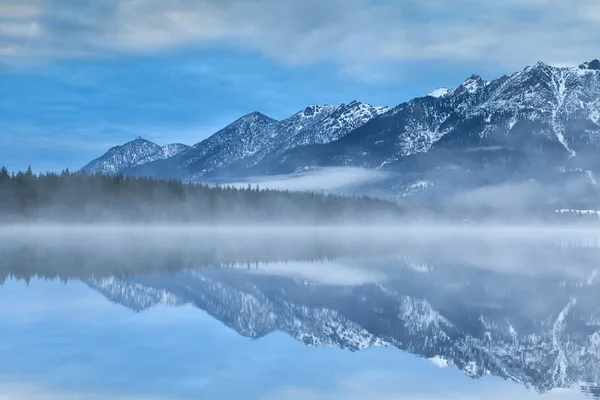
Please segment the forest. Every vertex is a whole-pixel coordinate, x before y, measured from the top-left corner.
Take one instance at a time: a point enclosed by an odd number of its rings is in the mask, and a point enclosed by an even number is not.
[[[278,191],[249,186],[245,188],[226,186],[185,183],[178,180],[162,180],[125,176],[119,174],[112,176],[65,170],[60,173],[51,173],[34,174],[30,167],[24,172],[10,173],[5,167],[0,168],[0,222],[16,223],[30,221],[70,223],[184,223],[225,224],[317,223],[368,222],[384,222],[406,215],[407,211],[394,202],[363,196],[348,197],[339,195],[309,192]]]

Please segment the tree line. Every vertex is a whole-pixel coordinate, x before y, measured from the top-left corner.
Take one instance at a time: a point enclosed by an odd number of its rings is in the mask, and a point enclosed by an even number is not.
[[[180,180],[163,180],[150,178],[125,176],[121,174],[107,175],[68,171],[34,174],[30,168],[23,172],[10,173],[4,166],[0,170],[0,222],[37,221],[68,222],[128,222],[269,223],[273,222],[320,223],[359,221],[389,221],[391,217],[401,217],[406,211],[396,203],[366,196],[346,196],[313,192],[298,192],[264,189],[249,185],[244,188],[229,186],[184,183]]]

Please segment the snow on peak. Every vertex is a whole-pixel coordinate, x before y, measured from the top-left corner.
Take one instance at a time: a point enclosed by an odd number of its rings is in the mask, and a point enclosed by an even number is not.
[[[552,68],[551,66],[541,61],[539,61],[534,64],[530,65],[524,69],[527,70],[537,69],[544,68]]]
[[[231,125],[233,125],[237,123],[244,123],[249,121],[253,121],[262,120],[269,122],[275,122],[275,120],[264,114],[260,112],[256,111],[255,111],[243,116],[237,120],[232,123]]]
[[[127,168],[145,164],[154,161],[167,158],[175,155],[189,147],[182,144],[169,144],[162,147],[139,136],[135,139],[122,145],[112,147],[103,155],[92,161],[82,168],[82,170],[91,173],[114,174],[122,171]]]
[[[427,94],[427,96],[436,98],[440,98],[447,97],[453,95],[460,95],[464,93],[468,93],[469,94],[473,93],[489,84],[489,82],[484,80],[478,75],[472,75],[465,80],[460,86],[455,89],[451,89],[446,87],[442,87],[435,90]]]
[[[173,144],[169,144],[162,146],[161,150],[163,155],[163,158],[168,158],[178,154],[188,149],[189,147],[190,146],[180,143],[171,143]]]
[[[469,94],[473,93],[489,84],[489,82],[485,81],[478,75],[473,75],[468,78],[456,89],[455,94],[469,93]]]
[[[379,107],[354,100],[347,104],[323,105],[312,105],[282,121],[278,129],[278,143],[274,143],[274,148],[280,153],[296,146],[330,142],[338,139],[372,119],[388,111],[389,107]]]
[[[448,88],[444,87],[440,88],[439,88],[429,93],[428,94],[427,96],[438,98],[444,97],[452,93],[452,90]]]

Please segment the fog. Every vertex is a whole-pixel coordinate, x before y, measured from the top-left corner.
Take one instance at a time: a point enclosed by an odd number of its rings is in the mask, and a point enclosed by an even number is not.
[[[239,181],[223,181],[222,184],[231,184],[238,187],[246,187],[249,183],[253,185],[258,185],[263,188],[277,190],[308,191],[347,192],[359,186],[364,186],[373,185],[389,177],[388,173],[382,171],[362,168],[346,167],[338,167],[336,168],[322,168],[294,173],[294,174],[252,177]]]

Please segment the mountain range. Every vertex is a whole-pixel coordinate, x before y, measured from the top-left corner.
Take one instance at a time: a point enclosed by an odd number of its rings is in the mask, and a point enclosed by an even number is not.
[[[600,146],[600,61],[594,60],[575,67],[555,67],[539,62],[520,71],[489,81],[473,74],[455,89],[442,88],[391,108],[372,106],[355,101],[342,105],[311,106],[280,122],[257,112],[242,117],[208,138],[188,148],[180,147],[170,156],[149,157],[148,143],[138,140],[114,148],[83,170],[181,179],[195,181],[292,174],[332,167],[358,167],[381,171],[386,177],[375,184],[380,192],[396,197],[422,199],[458,198],[480,188],[513,185],[534,185],[537,196],[564,208],[590,205],[599,193],[596,176],[600,171],[600,160],[597,156]]]
[[[288,150],[303,145],[322,144],[337,140],[371,119],[388,111],[388,107],[377,107],[355,101],[348,104],[332,105],[312,105],[284,120],[278,121],[258,112],[251,113],[240,118],[208,138],[190,147],[178,144],[165,146],[173,150],[169,155],[161,153],[160,146],[139,137],[135,140],[112,148],[104,155],[94,160],[83,168],[86,172],[99,172],[110,174],[121,172],[130,174],[189,180],[197,180],[206,175],[219,175],[220,171],[244,169],[251,167],[262,161],[274,158]]]

